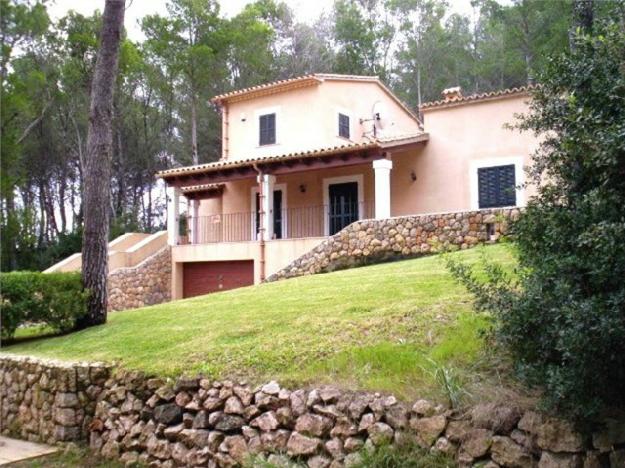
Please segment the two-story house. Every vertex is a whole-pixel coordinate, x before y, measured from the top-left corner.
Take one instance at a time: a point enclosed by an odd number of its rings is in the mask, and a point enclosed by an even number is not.
[[[514,114],[527,110],[527,91],[520,89],[463,97],[458,88],[447,89],[443,100],[421,106],[420,118],[375,77],[326,74],[315,74],[239,90],[212,98],[222,111],[222,158],[216,162],[195,166],[176,168],[158,173],[168,185],[168,241],[172,248],[172,295],[174,299],[258,283],[356,220],[426,213],[524,205],[528,195],[522,186],[524,175],[523,168],[536,144],[536,138],[506,129],[503,124],[514,122]],[[180,227],[180,196],[188,200],[184,236]]]

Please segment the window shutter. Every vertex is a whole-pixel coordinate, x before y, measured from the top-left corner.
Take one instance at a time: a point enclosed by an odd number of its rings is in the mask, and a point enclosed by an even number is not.
[[[338,116],[339,132],[339,136],[350,139],[350,125],[349,116],[339,113]]]
[[[276,140],[276,117],[275,112],[271,114],[261,115],[259,118],[259,145],[275,144]]]
[[[516,205],[516,192],[515,169],[515,165],[500,166],[481,168],[478,169],[478,186],[479,208],[490,208]]]

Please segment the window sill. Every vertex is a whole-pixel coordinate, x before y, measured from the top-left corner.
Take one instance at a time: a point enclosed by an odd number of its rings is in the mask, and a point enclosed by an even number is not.
[[[280,146],[280,143],[270,143],[272,144],[268,144],[260,145],[260,144],[256,146],[257,149],[262,148],[278,146]]]
[[[482,210],[501,209],[508,209],[519,208],[520,206],[516,204],[514,205],[504,205],[488,207],[478,207],[477,210]]]

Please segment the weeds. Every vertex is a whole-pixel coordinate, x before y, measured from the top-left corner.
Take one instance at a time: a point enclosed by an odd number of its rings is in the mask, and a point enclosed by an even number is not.
[[[472,395],[464,388],[462,380],[454,367],[440,364],[429,358],[427,359],[432,369],[427,369],[423,368],[424,371],[430,373],[434,381],[439,385],[441,392],[447,399],[449,404],[452,408],[456,408],[460,406],[463,399]]]
[[[399,445],[387,445],[379,447],[373,451],[363,449],[360,453],[361,457],[360,462],[352,466],[359,468],[449,468],[457,466],[453,461],[445,455],[432,453],[420,447],[414,442],[407,442]]]

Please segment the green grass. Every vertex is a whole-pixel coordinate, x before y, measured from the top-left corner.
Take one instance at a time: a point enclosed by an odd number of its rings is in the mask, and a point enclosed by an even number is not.
[[[9,352],[72,360],[92,360],[115,361],[127,367],[167,376],[199,372],[211,377],[242,377],[257,381],[275,378],[285,383],[330,382],[363,388],[393,391],[399,395],[410,396],[416,387],[436,387],[431,370],[438,365],[456,368],[468,375],[480,363],[482,345],[479,332],[487,320],[473,313],[469,295],[448,273],[439,255],[383,264],[266,284],[134,310],[110,314],[107,324],[67,335],[24,342],[5,348]],[[477,262],[482,255],[510,266],[514,263],[510,245],[496,245],[451,254],[469,262]]]
[[[14,338],[18,339],[18,340],[22,339],[33,338],[41,336],[50,335],[54,334],[54,330],[50,327],[46,325],[31,325],[33,326],[22,327],[18,327],[15,332]]]
[[[55,454],[15,463],[10,465],[13,468],[63,468],[70,467],[93,468],[120,468],[124,467],[124,463],[104,459],[95,455],[85,447],[68,447],[68,448]]]
[[[420,447],[415,443],[398,443],[393,445],[386,445],[377,447],[375,451],[371,451],[364,449],[361,452],[361,461],[355,465],[355,468],[451,468],[457,466],[453,460],[445,455],[432,453]]]

